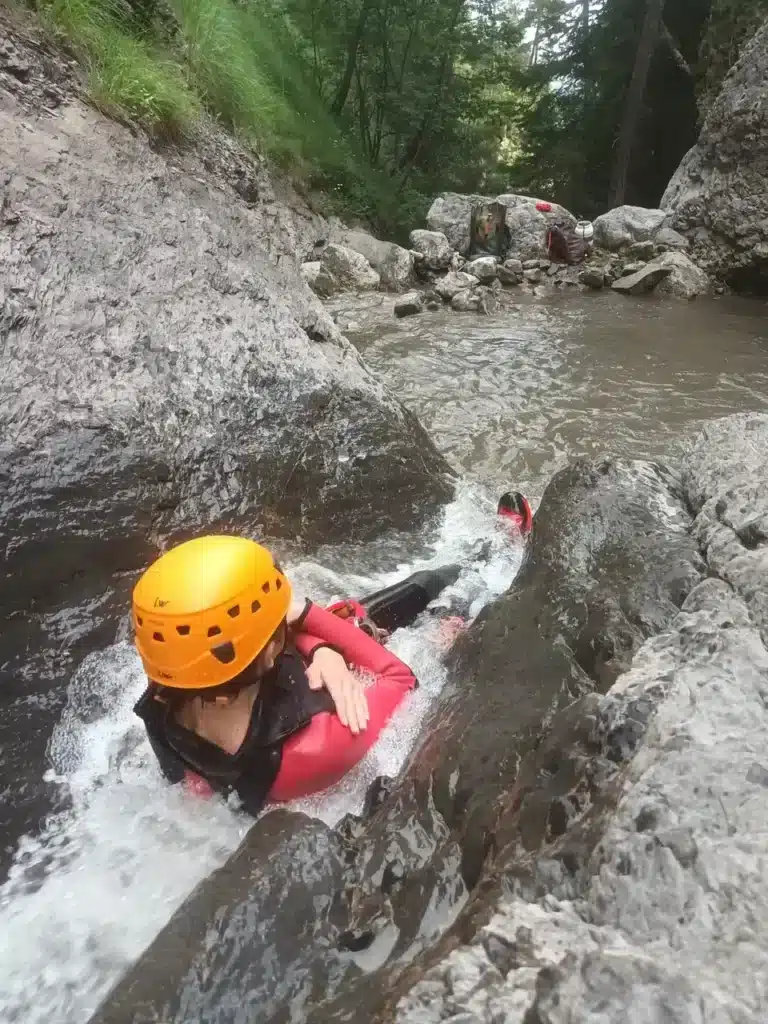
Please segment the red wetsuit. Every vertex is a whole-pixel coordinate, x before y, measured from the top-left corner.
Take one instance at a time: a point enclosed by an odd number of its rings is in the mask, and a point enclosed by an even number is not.
[[[295,636],[295,646],[307,664],[319,646],[332,646],[344,657],[348,665],[371,673],[374,679],[366,690],[369,712],[369,721],[366,729],[355,736],[334,713],[325,711],[314,715],[309,725],[292,735],[284,742],[281,767],[269,795],[271,801],[287,801],[322,790],[336,783],[360,761],[377,740],[383,728],[407,693],[416,687],[416,679],[408,666],[356,625],[312,604],[301,625],[301,632]]]

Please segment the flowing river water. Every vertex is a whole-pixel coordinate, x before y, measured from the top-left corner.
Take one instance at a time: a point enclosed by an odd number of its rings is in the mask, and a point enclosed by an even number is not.
[[[455,588],[474,613],[508,586],[521,561],[521,549],[508,543],[494,517],[494,498],[509,485],[525,490],[537,502],[551,474],[573,457],[612,454],[661,459],[674,452],[675,441],[704,421],[736,411],[768,409],[768,329],[762,302],[660,303],[587,295],[523,301],[517,309],[486,318],[441,312],[398,322],[389,315],[391,302],[377,296],[336,305],[341,325],[357,322],[351,334],[367,362],[416,414],[463,476],[456,499],[430,534],[414,538],[391,537],[364,548],[328,549],[287,567],[298,588],[319,599],[363,593],[425,566],[463,560],[465,568]],[[52,786],[66,789],[72,806],[52,817],[38,834],[21,840],[9,878],[0,891],[0,924],[6,947],[0,973],[0,1020],[22,1024],[83,1024],[113,982],[149,943],[190,890],[235,848],[250,824],[224,805],[197,801],[162,784],[131,706],[144,683],[126,633],[125,640],[88,660],[72,679],[67,709],[51,735],[48,775]],[[397,634],[393,646],[418,674],[423,685],[366,761],[338,789],[300,806],[331,824],[361,808],[366,785],[377,775],[396,773],[414,744],[423,715],[443,682],[440,639],[429,621]],[[476,563],[471,554],[481,540],[489,544],[489,559]]]

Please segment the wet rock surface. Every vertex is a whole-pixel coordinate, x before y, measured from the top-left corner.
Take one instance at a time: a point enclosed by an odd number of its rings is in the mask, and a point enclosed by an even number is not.
[[[671,226],[690,240],[693,258],[707,273],[725,280],[739,291],[768,295],[768,204],[768,95],[764,86],[768,69],[768,25],[767,21],[749,45],[745,47],[738,62],[726,78],[719,95],[707,112],[697,144],[689,151],[669,184],[661,204],[670,214]]]
[[[422,293],[417,291],[412,291],[403,295],[395,302],[394,309],[394,313],[397,318],[402,318],[418,314],[422,312],[424,308],[424,298]]]
[[[762,753],[768,708],[768,662],[764,600],[768,585],[754,558],[764,541],[759,540],[768,472],[768,416],[733,417],[707,427],[684,455],[681,483],[683,496],[696,516],[694,531],[719,578],[705,578],[693,588],[668,626],[641,646],[630,669],[595,707],[596,716],[636,740],[634,756],[616,783],[616,811],[586,860],[575,861],[567,838],[557,860],[541,858],[534,868],[507,874],[507,888],[517,892],[500,900],[496,914],[401,998],[394,1018],[401,1024],[447,1021],[566,1024],[599,1018],[607,1024],[717,1021],[740,1024],[763,1019],[768,1009],[768,889],[764,870],[768,830]],[[739,535],[747,516],[754,532]]]
[[[670,273],[658,285],[657,292],[663,294],[670,294],[676,297],[689,300],[708,293],[711,288],[711,283],[706,273],[694,264],[692,260],[684,253],[679,251],[670,251],[655,258],[648,266],[653,267],[665,267],[670,269]]]
[[[645,294],[654,290],[658,284],[672,273],[671,267],[648,264],[639,270],[622,277],[612,283],[612,289],[620,293],[634,296]]]
[[[624,720],[602,713],[599,695],[609,689],[647,638],[667,627],[704,567],[688,534],[689,516],[668,489],[674,479],[646,463],[577,463],[554,478],[538,511],[533,543],[523,569],[508,594],[484,611],[452,656],[451,683],[441,695],[423,743],[399,784],[373,788],[367,814],[340,827],[344,864],[340,887],[331,881],[336,857],[316,865],[326,895],[320,916],[323,938],[309,962],[307,937],[317,935],[317,915],[305,913],[305,865],[296,874],[294,893],[281,866],[275,884],[281,894],[279,916],[275,913],[270,879],[277,861],[286,864],[320,827],[298,816],[283,816],[284,837],[265,860],[262,835],[271,815],[252,830],[238,858],[249,865],[248,887],[222,873],[203,883],[93,1018],[95,1024],[154,1021],[181,1022],[192,1006],[201,1018],[223,1024],[264,1006],[263,1021],[290,1019],[285,999],[279,1007],[274,993],[291,994],[308,1022],[389,1019],[400,988],[423,974],[434,958],[491,916],[505,872],[523,870],[585,821],[636,746],[650,712],[641,701]],[[451,1009],[500,983],[508,969],[509,950],[499,938],[489,943],[499,963],[480,961],[454,984]],[[577,869],[590,845],[581,837],[553,873]],[[283,957],[277,972],[264,971],[277,940]],[[249,931],[235,922],[260,922]],[[212,968],[211,943],[218,947]]]
[[[18,37],[13,46],[30,63],[29,96],[23,102],[0,81],[0,209],[0,542],[5,554],[1,603],[4,711],[0,727],[4,785],[0,822],[8,845],[46,810],[43,749],[65,697],[64,682],[84,653],[113,641],[135,573],[165,541],[205,529],[241,531],[311,543],[417,525],[451,495],[446,465],[416,421],[371,374],[301,279],[298,266],[317,236],[317,222],[278,204],[259,168],[251,172],[261,194],[246,203],[237,158],[230,162],[237,188],[180,153],[153,153],[146,142],[75,101],[59,107],[56,117],[40,112],[38,89],[48,67],[33,43]],[[380,493],[397,483],[383,508]]]

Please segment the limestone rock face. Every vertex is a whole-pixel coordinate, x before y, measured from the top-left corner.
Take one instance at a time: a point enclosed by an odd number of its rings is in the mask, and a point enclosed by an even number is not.
[[[739,290],[764,294],[768,291],[768,100],[768,25],[767,21],[743,52],[741,58],[726,78],[719,95],[708,111],[697,143],[687,154],[670,182],[661,203],[669,215],[671,226],[690,241],[692,258],[708,274],[727,281]]]

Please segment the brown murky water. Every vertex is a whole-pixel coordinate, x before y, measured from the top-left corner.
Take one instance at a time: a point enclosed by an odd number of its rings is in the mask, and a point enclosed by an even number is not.
[[[675,441],[706,420],[739,411],[768,409],[768,306],[761,301],[723,299],[690,303],[586,294],[522,300],[517,310],[488,317],[439,312],[397,321],[390,315],[391,301],[375,298],[339,305],[341,326],[354,319],[362,328],[350,334],[368,363],[420,418],[437,443],[463,472],[496,490],[502,481],[517,484],[537,496],[556,469],[573,457],[612,454],[663,459]]]

